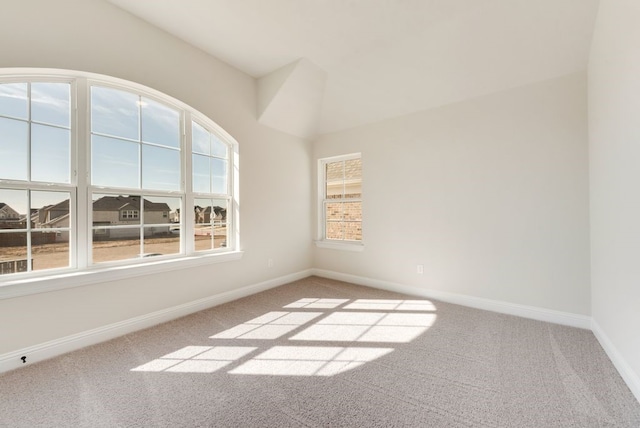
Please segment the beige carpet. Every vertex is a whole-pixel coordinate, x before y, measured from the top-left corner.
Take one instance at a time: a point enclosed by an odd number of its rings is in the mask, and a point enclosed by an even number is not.
[[[0,376],[0,427],[452,427],[640,427],[640,406],[623,382],[591,332],[392,293],[313,277],[297,282]]]

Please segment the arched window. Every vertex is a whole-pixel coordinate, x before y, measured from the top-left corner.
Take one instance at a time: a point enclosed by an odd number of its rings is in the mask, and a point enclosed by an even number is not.
[[[211,120],[178,100],[141,85],[101,75],[59,71],[13,72],[0,69],[0,282],[17,274],[28,275],[124,265],[130,265],[235,252],[238,246],[236,179],[238,149],[236,141]]]

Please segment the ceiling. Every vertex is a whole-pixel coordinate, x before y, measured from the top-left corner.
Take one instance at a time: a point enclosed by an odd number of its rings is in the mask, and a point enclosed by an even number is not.
[[[317,111],[317,133],[328,133],[411,113],[580,71],[585,71],[599,0],[179,0],[107,0],[119,7],[205,51],[256,78],[261,78],[302,58],[327,73]]]

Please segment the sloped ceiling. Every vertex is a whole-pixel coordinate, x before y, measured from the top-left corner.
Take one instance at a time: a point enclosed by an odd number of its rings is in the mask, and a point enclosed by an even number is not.
[[[320,104],[313,112],[315,118],[298,118],[306,122],[306,138],[319,133],[328,133],[467,99],[579,71],[585,70],[599,0],[179,0],[108,0],[119,7],[205,51],[258,79],[269,80],[268,75],[304,58],[327,75],[319,98],[316,93],[312,98]],[[316,120],[314,126],[309,126],[310,119]]]

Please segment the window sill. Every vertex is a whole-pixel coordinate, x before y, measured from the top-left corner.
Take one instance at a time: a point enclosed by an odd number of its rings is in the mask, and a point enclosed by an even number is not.
[[[106,282],[164,272],[242,259],[243,251],[233,251],[233,252],[192,256],[133,265],[120,266],[100,267],[51,275],[16,279],[5,282],[0,282],[0,300],[88,285],[95,283]]]
[[[315,243],[317,247],[321,248],[339,250],[355,252],[361,252],[364,250],[364,246],[362,242],[348,241],[338,241],[320,240],[316,240]]]

